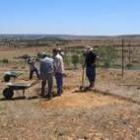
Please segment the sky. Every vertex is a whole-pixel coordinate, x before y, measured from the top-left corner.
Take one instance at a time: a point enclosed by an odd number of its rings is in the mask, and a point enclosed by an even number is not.
[[[112,35],[133,34],[140,34],[140,0],[0,0],[0,34],[58,34],[81,35]]]

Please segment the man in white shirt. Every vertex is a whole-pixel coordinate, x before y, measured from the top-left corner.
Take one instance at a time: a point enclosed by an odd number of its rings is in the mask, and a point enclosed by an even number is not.
[[[64,70],[64,64],[62,56],[59,54],[59,50],[57,49],[53,49],[54,63],[54,65],[55,69],[54,67],[55,72],[55,76],[57,87],[57,93],[60,97],[63,91],[62,87],[63,89],[63,74],[65,73]]]

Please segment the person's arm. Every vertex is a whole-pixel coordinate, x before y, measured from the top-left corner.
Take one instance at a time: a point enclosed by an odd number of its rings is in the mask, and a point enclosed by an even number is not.
[[[97,61],[97,58],[96,53],[95,55],[94,52],[92,57],[93,61],[92,66],[95,66]]]
[[[55,56],[54,63],[54,68],[55,72],[58,72],[59,68],[60,63],[59,65],[59,59],[56,57]]]
[[[40,61],[40,72],[41,76],[43,72],[43,63],[44,62]]]
[[[65,76],[65,72],[64,65],[63,58],[60,60],[61,64],[60,62],[62,74]]]

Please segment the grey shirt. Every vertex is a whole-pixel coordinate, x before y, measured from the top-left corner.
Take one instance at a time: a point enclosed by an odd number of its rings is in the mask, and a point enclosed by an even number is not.
[[[54,72],[54,60],[52,58],[46,57],[45,58],[40,60],[40,75],[41,79],[46,79],[48,75],[55,73]]]

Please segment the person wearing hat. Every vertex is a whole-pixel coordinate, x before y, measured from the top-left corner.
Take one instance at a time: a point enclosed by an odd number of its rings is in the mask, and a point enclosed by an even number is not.
[[[96,74],[96,57],[97,57],[95,53],[93,52],[93,48],[89,46],[87,46],[86,49],[85,58],[85,62],[83,66],[83,69],[86,68],[86,75],[89,81],[89,86],[85,89],[88,90],[92,90],[94,87],[95,80]]]
[[[50,100],[52,97],[52,92],[53,80],[54,66],[54,62],[52,58],[47,57],[46,53],[42,52],[44,53],[40,54],[40,79],[42,80],[41,87],[41,96],[44,97],[48,97]],[[48,81],[48,94],[44,93],[46,92],[45,89],[47,81]]]
[[[60,97],[63,91],[63,76],[65,72],[64,71],[64,66],[63,57],[61,56],[59,51],[61,50],[57,49],[53,49],[54,62],[55,70],[55,76],[57,87],[57,93]]]

